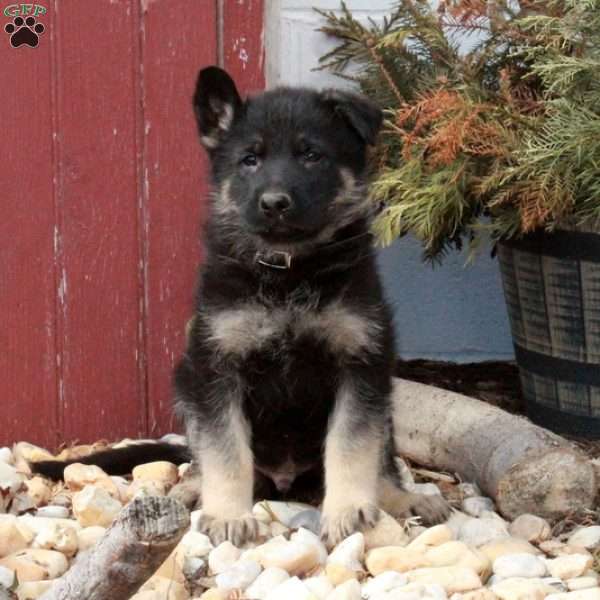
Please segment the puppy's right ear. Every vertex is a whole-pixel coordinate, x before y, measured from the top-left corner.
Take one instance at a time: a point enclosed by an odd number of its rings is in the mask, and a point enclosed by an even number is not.
[[[198,76],[193,102],[194,110],[200,134],[201,143],[209,150],[216,148],[219,144],[223,136],[231,127],[242,106],[242,102],[233,80],[225,71],[217,67],[209,67],[201,70]]]

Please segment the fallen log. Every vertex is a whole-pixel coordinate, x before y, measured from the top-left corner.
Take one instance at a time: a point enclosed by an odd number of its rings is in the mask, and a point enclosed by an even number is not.
[[[572,444],[565,439],[533,424],[525,418],[514,415],[475,399],[435,387],[395,378],[393,395],[394,433],[398,453],[420,464],[459,474],[464,480],[477,482],[482,491],[494,499],[500,513],[511,520],[524,513],[531,513],[550,519],[559,517],[576,510],[591,508],[599,486],[591,461]]]
[[[126,600],[136,593],[139,588],[158,568],[177,544],[190,525],[189,513],[177,500],[167,497],[145,497],[133,501],[121,512],[108,530],[95,546],[78,558],[71,568],[42,596],[40,600]]]

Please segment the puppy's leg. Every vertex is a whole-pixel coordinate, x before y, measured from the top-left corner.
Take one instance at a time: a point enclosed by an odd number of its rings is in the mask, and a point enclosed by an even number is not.
[[[199,528],[210,537],[215,545],[227,540],[238,546],[256,537],[258,533],[258,523],[251,515],[253,496],[253,458],[250,446],[250,434],[249,427],[243,416],[238,403],[230,403],[229,408],[223,415],[219,423],[209,430],[205,428],[202,432],[200,445],[193,449],[201,469],[202,516],[199,522]]]
[[[450,516],[451,508],[442,496],[414,493],[403,489],[389,477],[383,476],[379,482],[379,504],[381,508],[393,516],[399,518],[407,518],[411,516],[420,516],[426,524],[432,525],[444,522]]]
[[[325,497],[323,505],[322,530],[322,538],[331,547],[358,530],[374,526],[379,518],[379,510],[377,506],[377,483],[380,475],[383,440],[383,422],[378,415],[371,414],[359,397],[359,383],[347,377],[338,390],[334,412],[331,419],[325,447]],[[365,386],[363,381],[361,387],[364,393]]]

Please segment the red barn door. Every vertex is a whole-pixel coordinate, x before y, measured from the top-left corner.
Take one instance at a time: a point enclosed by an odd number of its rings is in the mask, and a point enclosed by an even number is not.
[[[206,162],[197,142],[190,101],[198,68],[218,62],[230,70],[245,91],[263,88],[262,0],[53,0],[36,4],[1,4],[0,56],[3,64],[0,98],[4,113],[0,161],[1,194],[0,251],[0,445],[25,440],[53,448],[62,443],[160,434],[172,429],[170,381],[171,367],[182,349],[184,325],[190,313],[195,273],[201,252],[200,228],[207,189]]]

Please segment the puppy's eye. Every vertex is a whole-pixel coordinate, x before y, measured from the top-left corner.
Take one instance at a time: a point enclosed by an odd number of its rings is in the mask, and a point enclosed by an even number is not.
[[[305,162],[310,162],[314,163],[319,161],[322,157],[322,155],[318,152],[314,150],[307,150],[303,155],[302,157]]]
[[[257,155],[253,154],[247,154],[242,160],[241,162],[246,166],[252,167],[258,165],[258,159]]]

